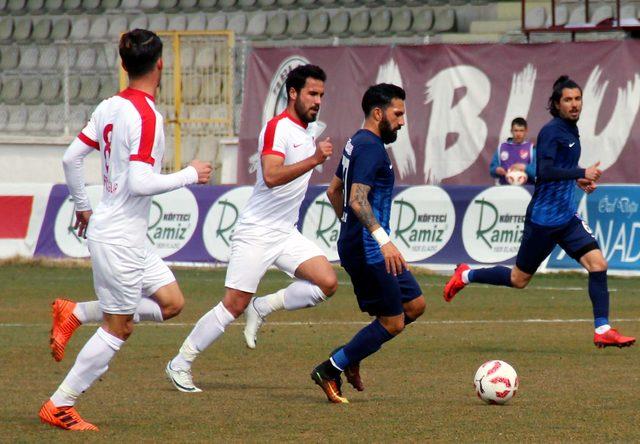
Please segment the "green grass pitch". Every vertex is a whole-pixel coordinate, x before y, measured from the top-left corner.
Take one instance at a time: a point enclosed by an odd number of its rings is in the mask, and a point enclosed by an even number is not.
[[[94,299],[89,268],[10,263],[0,266],[0,363],[3,395],[0,442],[100,441],[105,442],[271,442],[275,441],[376,442],[405,441],[475,442],[498,441],[523,442],[640,442],[640,348],[596,350],[592,342],[591,307],[586,289],[586,275],[537,276],[525,291],[483,286],[468,287],[448,305],[441,297],[444,276],[419,274],[428,308],[423,318],[363,363],[364,393],[345,388],[350,405],[331,405],[309,378],[309,371],[335,347],[347,341],[369,318],[359,312],[346,275],[339,271],[340,289],[330,301],[314,309],[277,313],[262,327],[257,350],[247,350],[242,337],[242,318],[195,362],[193,379],[205,392],[189,395],[173,390],[163,370],[199,317],[223,297],[224,269],[177,269],[176,274],[188,302],[181,316],[162,324],[141,324],[112,362],[108,373],[79,399],[78,412],[102,429],[98,434],[77,434],[54,429],[39,422],[37,410],[62,380],[85,341],[97,327],[83,325],[72,339],[63,362],[55,363],[49,354],[50,301],[62,295],[78,300]],[[478,366],[488,359],[501,359],[513,364],[522,381],[518,395],[507,406],[486,406],[476,398],[471,381]],[[610,278],[612,323],[627,335],[640,335],[640,278]],[[284,286],[290,281],[284,274],[270,270],[262,282],[259,295]]]

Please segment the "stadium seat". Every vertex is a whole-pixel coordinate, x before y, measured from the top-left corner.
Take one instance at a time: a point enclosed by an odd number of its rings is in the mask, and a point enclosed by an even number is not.
[[[231,10],[235,9],[237,1],[238,0],[218,0],[218,6],[224,10]]]
[[[18,66],[18,70],[23,71],[30,71],[35,70],[38,65],[39,57],[39,49],[37,46],[28,46],[20,46],[20,62]]]
[[[86,13],[93,14],[101,11],[101,1],[99,0],[82,0],[82,8]]]
[[[240,35],[244,34],[247,26],[247,16],[243,13],[237,13],[228,17],[227,28],[228,29]]]
[[[9,119],[5,128],[8,132],[19,132],[23,131],[26,125],[28,114],[27,108],[23,106],[13,106],[9,111]]]
[[[51,33],[51,37],[53,41],[60,40],[65,40],[68,38],[71,31],[71,21],[67,18],[60,18],[55,20]]]
[[[307,37],[307,29],[309,25],[309,20],[308,16],[306,12],[301,11],[294,14],[292,16],[288,22],[288,24],[286,33],[293,38],[298,39]]]
[[[79,94],[79,98],[83,103],[88,104],[95,104],[98,98],[100,90],[100,78],[95,76],[84,76],[81,78],[81,82]]]
[[[414,11],[411,31],[415,34],[423,35],[429,32],[432,28],[434,24],[434,15],[433,11],[429,8],[423,8],[417,11]]]
[[[349,35],[349,31],[350,17],[349,12],[342,10],[337,13],[331,17],[329,28],[329,34],[332,36],[341,37],[345,37]]]
[[[19,18],[15,19],[14,24],[13,40],[18,43],[22,43],[30,39],[32,33],[33,27],[32,21],[30,17],[23,18]]]
[[[249,10],[253,10],[257,8],[258,8],[258,0],[238,0],[238,7],[242,10],[246,11]],[[264,9],[262,5],[260,5],[260,9]],[[275,4],[275,0],[271,1]]]
[[[29,77],[23,78],[22,82],[22,86],[20,96],[20,102],[27,104],[33,104],[39,101],[39,99],[42,89],[42,82],[39,77]]]
[[[43,42],[49,40],[51,35],[52,27],[52,21],[48,18],[42,18],[37,20],[34,26],[32,34],[32,39],[37,42]]]
[[[134,29],[146,29],[150,28],[149,25],[149,21],[147,15],[139,15],[131,20],[129,27],[129,29],[133,30]]]
[[[196,11],[198,4],[198,0],[179,0],[178,5],[178,9],[182,12],[191,12]]]
[[[75,61],[75,69],[79,71],[89,71],[94,69],[96,64],[97,55],[95,49],[91,47],[86,47],[78,50],[78,55]]]
[[[355,6],[358,4],[359,0],[340,0],[339,3],[348,8],[350,8]]]
[[[60,102],[62,98],[62,82],[61,78],[54,76],[49,76],[44,86],[41,91],[40,100],[46,104],[55,104]]]
[[[379,36],[383,36],[390,35],[390,28],[392,19],[392,15],[389,9],[385,8],[377,11],[373,16],[371,20],[371,25],[370,30],[374,35]]]
[[[20,60],[20,52],[17,46],[5,46],[0,49],[0,69],[2,72],[15,69],[18,65]]]
[[[434,22],[433,30],[436,32],[450,32],[455,31],[456,23],[455,9],[451,8],[445,8],[437,11],[435,15]]]
[[[0,41],[11,41],[14,29],[14,22],[12,17],[0,17]]]
[[[52,14],[60,13],[62,11],[63,5],[63,0],[45,0],[45,2],[44,7],[46,12]]]
[[[168,30],[173,31],[182,31],[186,30],[187,26],[187,20],[186,16],[182,15],[173,15],[169,18],[168,25]]]
[[[64,105],[51,105],[46,107],[48,117],[46,122],[44,131],[48,133],[53,135],[57,135],[61,134],[64,128],[65,117],[64,112]]]
[[[167,30],[168,26],[168,20],[166,16],[162,14],[163,15],[150,16],[148,25],[150,30],[157,31],[163,31]],[[135,28],[130,28],[133,29]]]
[[[273,9],[277,8],[278,4],[277,5],[277,0],[257,0],[258,7],[261,9]]]
[[[71,106],[68,122],[69,129],[72,134],[76,134],[82,130],[88,121],[89,114],[88,108],[84,106],[79,105]]]
[[[321,6],[326,6],[331,7],[338,6],[335,4],[339,1],[337,0],[318,0]]]
[[[203,14],[198,14],[192,16],[188,18],[187,30],[194,31],[201,31],[206,29],[207,25],[207,17]]]
[[[19,102],[19,98],[21,93],[22,86],[22,82],[20,78],[16,77],[5,77],[2,82],[2,89],[0,92],[0,101],[4,104],[14,104]]]
[[[596,25],[602,22],[613,18],[613,8],[609,5],[601,5],[596,8],[591,16],[590,23]]]
[[[217,8],[215,8],[217,4],[217,0],[199,0],[198,5],[198,9],[201,11],[212,11]]]
[[[81,8],[82,4],[81,0],[63,0],[63,8],[67,14],[78,14],[82,12]]]
[[[247,25],[246,34],[250,39],[257,40],[266,39],[267,20],[267,16],[265,12],[261,11],[258,11],[253,14],[249,20]]]
[[[177,7],[178,3],[178,0],[160,0],[159,7],[160,11],[175,11]]]
[[[208,30],[222,30],[226,29],[226,23],[227,21],[225,13],[219,13],[209,17],[206,28]]]
[[[266,36],[273,39],[281,39],[286,37],[286,33],[288,21],[288,17],[286,13],[283,12],[279,12],[269,17],[267,24],[266,32]]]
[[[316,0],[298,0],[297,3],[300,7],[307,8],[316,8],[320,6],[319,2]]]
[[[22,14],[26,12],[26,0],[8,0],[7,5],[7,9],[9,13],[14,14]]]
[[[140,6],[140,0],[121,0],[120,8],[127,10],[131,10],[138,9]]]
[[[101,5],[104,10],[114,10],[120,6],[120,4],[121,0],[101,0]]]
[[[78,101],[80,90],[81,81],[79,76],[69,76],[68,83],[68,92],[67,92],[70,103],[77,103]]]
[[[582,25],[586,24],[585,19],[585,8],[582,4],[573,9],[571,12],[568,19],[567,24],[569,26]]]
[[[2,106],[1,108],[0,106],[0,131],[5,130],[9,119],[9,111],[6,106]]]
[[[28,116],[27,121],[25,126],[25,130],[30,133],[37,133],[41,132],[45,129],[47,118],[47,108],[43,105],[36,106],[32,106],[28,107]]]
[[[26,13],[30,15],[36,15],[44,13],[45,9],[44,8],[44,0],[27,0],[25,10],[26,8]],[[2,9],[1,7],[0,10]]]
[[[329,14],[325,11],[321,10],[311,14],[310,18],[310,22],[308,28],[308,32],[311,37],[316,38],[325,38],[328,36],[328,32],[330,21]]]
[[[413,15],[411,10],[407,8],[400,8],[398,9],[394,9],[392,15],[392,21],[390,27],[390,31],[393,35],[402,36],[408,36],[413,34],[415,32],[412,30],[413,20]]]
[[[277,0],[277,3],[278,7],[283,8],[290,8],[294,6],[296,2],[296,0]]]
[[[211,69],[214,65],[216,54],[215,48],[212,46],[201,46],[198,50],[195,55],[195,68],[201,70],[207,70]]]
[[[546,9],[543,7],[536,7],[527,11],[525,17],[525,27],[531,29],[543,28],[546,22]]]
[[[365,10],[354,13],[351,17],[349,29],[350,33],[357,37],[364,37],[370,34],[369,30],[371,23],[371,16],[369,10]]]
[[[79,17],[73,21],[71,32],[69,36],[70,39],[78,41],[87,39],[91,25],[90,17],[83,16]]]
[[[40,51],[38,63],[38,70],[43,70],[45,71],[54,70],[57,65],[58,57],[58,47],[51,45],[41,46]]]
[[[194,104],[198,102],[198,101],[202,86],[202,82],[201,78],[197,77],[191,78],[182,78],[182,97],[183,101],[187,104]]]
[[[101,41],[107,38],[108,31],[109,25],[108,20],[106,16],[96,16],[93,20],[89,33],[89,40],[94,41]]]
[[[57,68],[63,71],[68,63],[68,65],[70,72],[77,58],[78,51],[75,46],[61,46],[57,48],[59,48],[57,64]]]
[[[113,72],[117,71],[119,65],[118,62],[118,50],[116,46],[112,44],[104,44],[98,49],[98,53],[96,61],[96,67],[104,71],[108,71]]]
[[[183,71],[187,70],[193,67],[195,63],[195,48],[191,46],[181,46],[180,51],[181,66],[183,69]]]
[[[140,5],[140,9],[141,9],[146,12],[154,11],[159,9],[160,7],[160,0],[141,0]]]
[[[127,18],[123,16],[117,16],[110,19],[110,22],[108,32],[108,38],[114,41],[118,41],[120,34],[128,30],[127,22]]]
[[[98,98],[99,100],[103,100],[113,96],[118,93],[119,89],[117,80],[115,76],[107,76],[102,78],[101,77],[100,88]]]
[[[622,5],[620,11],[621,20],[629,19],[633,19],[637,20],[637,9],[636,5],[630,4],[625,4],[627,5]]]

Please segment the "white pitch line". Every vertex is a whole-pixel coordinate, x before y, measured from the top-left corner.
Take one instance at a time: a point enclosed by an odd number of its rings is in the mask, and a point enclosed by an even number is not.
[[[562,323],[592,323],[594,319],[588,319],[520,319],[498,320],[485,320],[481,319],[473,320],[444,320],[422,321],[416,321],[411,325],[454,325],[477,324],[507,324],[524,323],[539,324]],[[271,326],[315,326],[358,325],[367,325],[371,321],[283,321],[277,322],[267,322]],[[50,323],[0,323],[0,328],[21,327],[25,328],[36,327],[49,327]],[[172,327],[192,327],[196,323],[149,323],[136,324],[136,328],[152,326],[153,327],[163,326]],[[640,322],[640,318],[621,318],[610,320],[613,322]],[[244,322],[237,322],[230,325],[233,326],[245,326]],[[86,325],[96,326],[100,324],[96,323],[91,323]]]

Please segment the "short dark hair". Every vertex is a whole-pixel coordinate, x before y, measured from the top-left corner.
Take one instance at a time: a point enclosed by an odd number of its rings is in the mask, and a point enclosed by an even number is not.
[[[299,93],[306,83],[308,77],[325,82],[326,80],[326,73],[319,66],[310,64],[298,66],[289,72],[286,79],[285,85],[287,93],[287,98],[291,88],[294,88],[295,91]]]
[[[135,29],[122,35],[119,44],[119,52],[123,66],[130,78],[136,78],[144,75],[152,71],[155,64],[162,55],[163,44],[161,40],[154,32],[143,29]]]
[[[390,105],[393,99],[398,99],[405,100],[406,94],[402,88],[393,84],[383,83],[371,86],[370,86],[365,93],[362,99],[362,109],[366,118],[373,109],[378,107],[384,110]]]
[[[548,109],[552,116],[557,117],[559,116],[559,112],[555,105],[555,104],[559,102],[562,96],[563,89],[579,89],[582,94],[582,89],[576,82],[566,75],[562,75],[554,82],[553,87],[552,95],[548,98]]]
[[[513,119],[511,123],[511,127],[516,126],[521,126],[525,128],[526,130],[527,126],[527,122],[524,118],[520,117],[517,117]]]

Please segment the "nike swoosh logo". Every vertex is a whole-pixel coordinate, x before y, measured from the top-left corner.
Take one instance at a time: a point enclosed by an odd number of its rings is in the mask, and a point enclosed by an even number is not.
[[[570,144],[569,143],[569,148],[572,148],[575,144],[575,142],[574,142]]]
[[[302,145],[303,144],[294,144],[293,147],[296,148]]]

